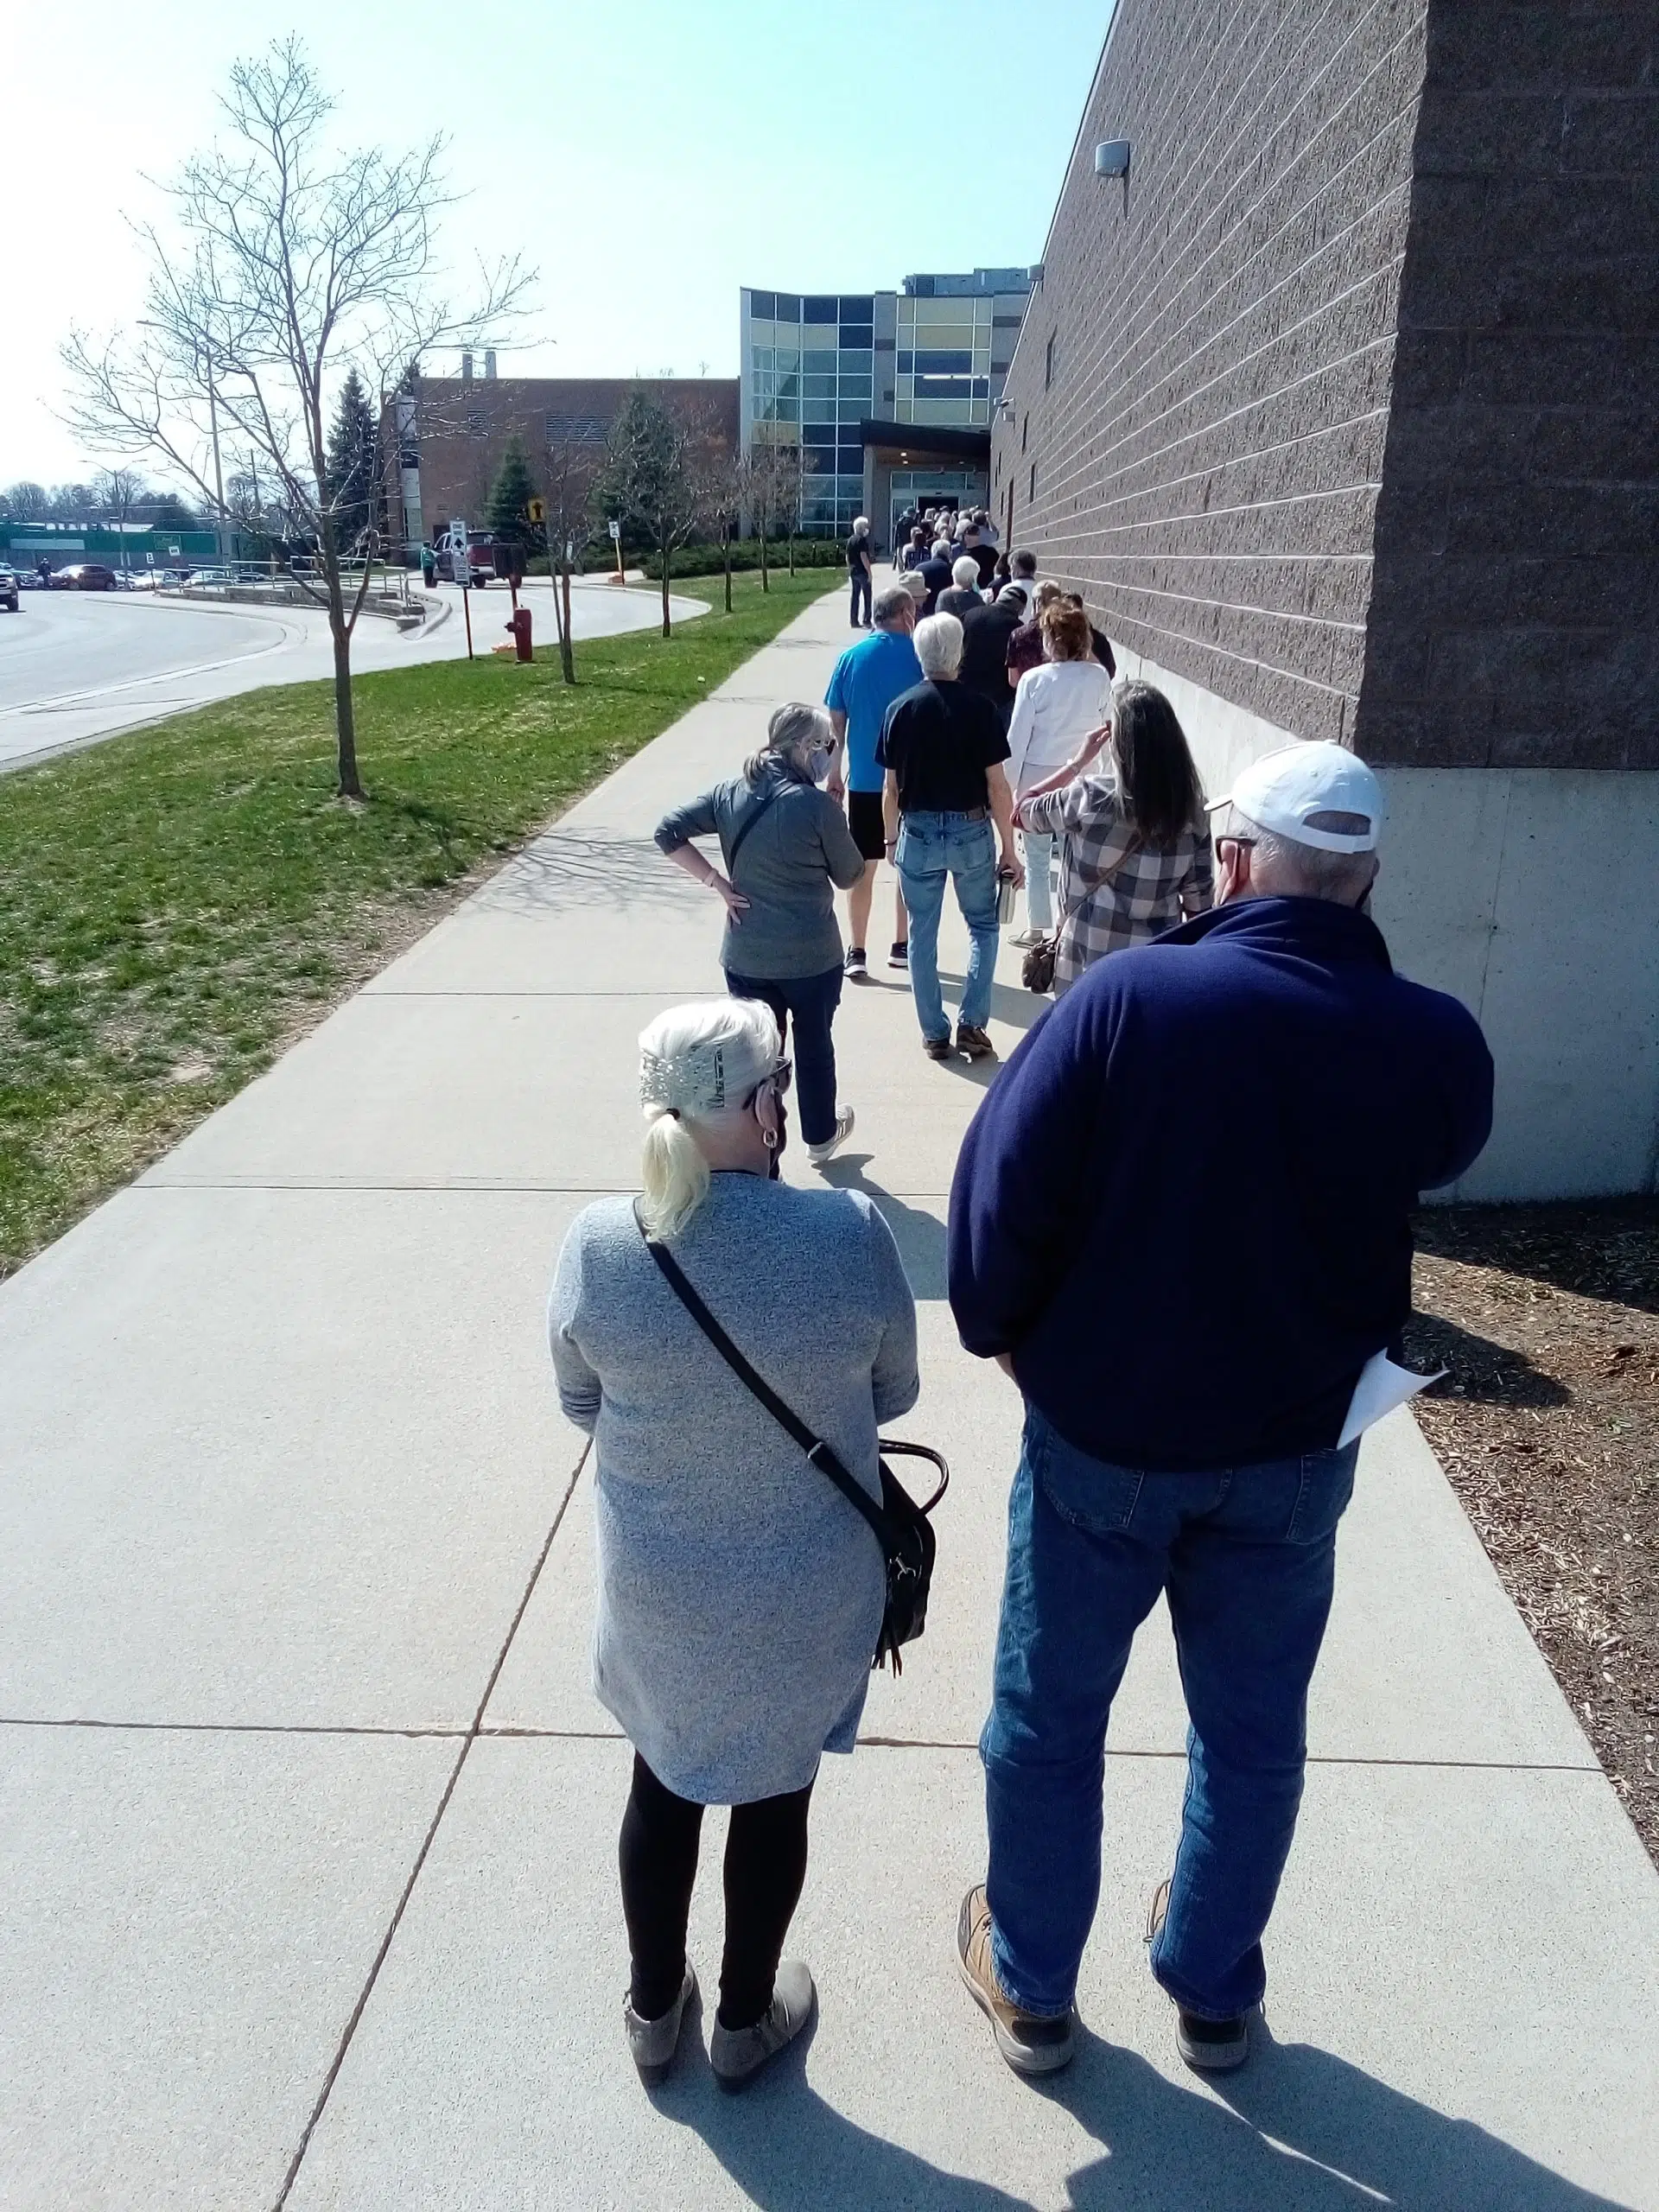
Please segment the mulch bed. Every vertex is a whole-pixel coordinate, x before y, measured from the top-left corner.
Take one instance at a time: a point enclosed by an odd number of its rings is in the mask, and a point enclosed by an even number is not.
[[[1508,1590],[1583,1725],[1651,1856],[1659,1855],[1659,1200],[1424,1210],[1416,1218],[1415,1317],[1407,1334],[1407,1359],[1418,1370],[1447,1366],[1448,1377],[1414,1402],[1418,1417]]]

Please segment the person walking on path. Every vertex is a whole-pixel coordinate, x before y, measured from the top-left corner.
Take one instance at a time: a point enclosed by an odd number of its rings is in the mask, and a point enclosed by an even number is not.
[[[865,865],[849,897],[850,944],[845,956],[845,974],[855,981],[868,976],[867,943],[877,867],[887,855],[882,795],[884,778],[875,755],[886,713],[892,702],[922,679],[912,640],[917,618],[917,599],[904,583],[894,582],[874,597],[874,634],[843,651],[833,670],[825,700],[837,744],[825,785],[832,798],[845,799],[849,826]],[[894,886],[894,933],[888,964],[900,971],[908,966],[908,925],[901,889]]]
[[[1083,612],[1059,601],[1046,608],[1040,620],[1045,661],[1020,677],[1008,726],[1009,779],[1018,799],[1068,761],[1083,741],[1112,717],[1112,681],[1108,672],[1092,658],[1090,626]],[[1054,925],[1051,874],[1053,835],[1033,820],[1020,830],[1026,872],[1027,928],[1014,939],[1015,944],[1034,945],[1052,933]]]
[[[954,616],[941,613],[918,624],[913,641],[925,680],[894,701],[888,710],[876,755],[884,772],[884,806],[888,853],[895,861],[911,924],[910,975],[925,1052],[935,1060],[949,1059],[953,1050],[938,974],[938,936],[947,879],[951,881],[972,942],[959,1011],[955,1048],[976,1060],[993,1056],[995,1048],[986,1032],[998,945],[998,861],[1017,884],[1023,874],[1014,847],[1011,791],[1002,765],[1008,750],[1000,721],[985,699],[957,680],[963,649],[962,625]]]
[[[814,1165],[827,1161],[851,1134],[855,1120],[851,1107],[838,1107],[832,1026],[842,984],[842,947],[834,909],[834,888],[851,889],[866,867],[838,803],[818,787],[835,747],[834,733],[823,709],[797,702],[780,707],[771,718],[766,746],[747,761],[741,774],[668,813],[656,829],[655,841],[662,853],[721,896],[727,911],[720,960],[733,995],[765,1002],[783,1033],[793,1019],[795,1058],[799,1075],[803,1139]],[[717,836],[727,867],[724,875],[696,849],[693,838]]]
[[[1046,658],[1040,618],[1047,607],[1063,601],[1061,588],[1049,578],[1031,584],[1030,596],[1031,611],[1026,622],[1012,634],[1007,652],[1007,669],[1011,683],[1017,687],[1019,680],[1032,669],[1042,665]]]
[[[1007,675],[1007,658],[1009,641],[1024,620],[1025,595],[1011,582],[1001,588],[993,604],[978,606],[963,616],[963,652],[959,680],[982,695],[993,706],[1006,733],[1012,714],[1014,695]]]
[[[1090,732],[1076,755],[1046,780],[1033,783],[1016,803],[1014,817],[1025,840],[1028,882],[1037,835],[1060,840],[1060,919],[1055,950],[1053,995],[1062,996],[1095,961],[1110,952],[1147,941],[1210,907],[1213,893],[1211,841],[1200,781],[1178,718],[1164,696],[1150,685],[1133,681],[1117,688],[1109,724]],[[1085,775],[1088,766],[1109,742],[1112,774]]]
[[[873,577],[872,541],[868,519],[861,516],[856,518],[846,547],[850,587],[850,626],[869,628],[872,620],[871,607]]]
[[[862,1193],[802,1192],[772,1178],[785,1139],[788,1071],[770,1011],[758,1001],[727,1000],[663,1014],[641,1035],[640,1094],[647,1119],[640,1200],[601,1198],[576,1216],[561,1250],[550,1305],[549,1340],[563,1412],[594,1440],[599,1599],[593,1687],[635,1750],[618,1855],[632,1967],[623,2026],[641,2077],[658,2080],[671,2063],[696,1980],[685,1944],[705,1805],[733,1807],[723,1866],[727,1926],[709,2063],[724,2087],[741,2087],[807,2023],[816,1993],[808,1967],[781,1954],[806,1872],[809,1802],[823,1752],[852,1751],[887,1602],[883,1557],[867,1524],[718,1357],[663,1276],[644,1237],[658,1239],[734,1341],[879,1501],[877,1426],[910,1409],[918,1396],[914,1306],[890,1230]]]
[[[935,613],[939,594],[953,587],[950,542],[942,535],[934,540],[930,554],[918,565],[918,570],[926,588],[927,595],[923,605],[923,616],[930,616]]]
[[[1007,2063],[1027,2074],[1053,2070],[1072,2054],[1076,1974],[1100,1894],[1104,1732],[1136,1629],[1166,1595],[1191,1725],[1180,1847],[1149,1916],[1150,1969],[1175,2005],[1177,2045],[1188,2064],[1217,2071],[1243,2063],[1266,1979],[1262,1942],[1291,1842],[1302,1788],[1306,1694],[1332,1598],[1336,1528],[1351,1495],[1358,1445],[1345,1432],[1361,1370],[1396,1340],[1410,1310],[1411,1211],[1421,1192],[1452,1182],[1478,1156],[1491,1127],[1492,1063],[1476,1021],[1457,1000],[1399,978],[1364,906],[1375,875],[1383,796],[1372,772],[1336,744],[1309,741],[1263,758],[1237,779],[1218,849],[1219,904],[1158,941],[1098,963],[1025,1038],[967,1132],[952,1186],[949,1233],[949,1294],[963,1344],[1008,1370],[1026,1400],[990,1711],[982,1738],[989,1839],[988,1879],[968,1892],[958,1922],[958,1965]]]
[[[954,561],[951,569],[952,585],[938,594],[934,611],[954,615],[961,621],[969,612],[985,605],[979,588],[979,565],[971,553],[965,552]]]

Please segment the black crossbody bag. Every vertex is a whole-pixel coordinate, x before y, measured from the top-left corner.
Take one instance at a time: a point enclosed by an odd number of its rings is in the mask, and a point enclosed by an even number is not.
[[[938,1471],[938,1484],[925,1503],[918,1504],[881,1459],[880,1464],[882,1498],[879,1506],[833,1452],[766,1383],[728,1338],[664,1245],[646,1234],[636,1208],[636,1219],[645,1245],[671,1288],[731,1370],[868,1523],[882,1547],[886,1569],[887,1605],[872,1668],[890,1663],[895,1675],[903,1671],[899,1648],[923,1635],[938,1540],[928,1518],[949,1487],[949,1468],[942,1455],[929,1446],[887,1440],[880,1440],[880,1452],[925,1459]]]

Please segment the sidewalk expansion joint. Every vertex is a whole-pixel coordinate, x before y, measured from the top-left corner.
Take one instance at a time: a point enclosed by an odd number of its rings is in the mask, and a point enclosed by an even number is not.
[[[273,2212],[283,2212],[397,1933],[474,1741],[481,1730],[483,1717],[549,1556],[588,1454],[585,1448],[569,1477],[480,1698],[470,1727],[467,1732],[390,1921],[350,2016],[274,2202]]]

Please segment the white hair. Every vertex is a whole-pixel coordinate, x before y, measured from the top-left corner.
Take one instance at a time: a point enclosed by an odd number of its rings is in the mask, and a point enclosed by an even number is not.
[[[858,516],[855,521],[854,527],[855,531],[868,531],[870,527],[869,518],[863,516]]]
[[[912,640],[925,677],[931,678],[955,677],[963,655],[963,634],[962,622],[950,613],[938,613],[918,622]]]
[[[953,583],[959,588],[973,588],[977,586],[979,575],[979,563],[969,555],[964,554],[957,559],[952,567]]]
[[[949,556],[950,541],[947,537],[941,536],[934,540],[931,549],[932,556],[938,558],[945,557]]]
[[[1224,832],[1252,840],[1251,880],[1262,886],[1262,895],[1302,896],[1355,906],[1364,898],[1377,872],[1376,852],[1335,853],[1301,843],[1279,833],[1266,831],[1235,808],[1231,811],[1231,830]],[[1357,818],[1344,815],[1329,826],[1346,829]]]
[[[643,1088],[655,1091],[643,1104],[648,1124],[643,1145],[641,1216],[648,1232],[663,1240],[671,1239],[683,1229],[709,1193],[710,1170],[695,1132],[739,1116],[779,1057],[779,1034],[772,1012],[761,1001],[729,998],[677,1007],[658,1016],[639,1036]],[[667,1103],[677,1090],[687,1104]]]

